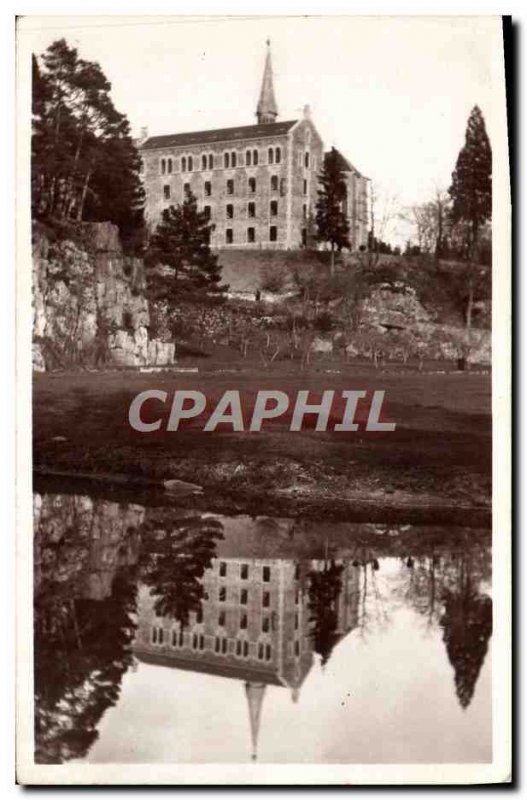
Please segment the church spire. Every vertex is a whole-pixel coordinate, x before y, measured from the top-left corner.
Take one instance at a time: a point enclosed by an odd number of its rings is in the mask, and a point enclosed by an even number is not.
[[[275,121],[278,114],[277,106],[273,86],[273,76],[271,60],[270,40],[267,38],[267,51],[262,85],[256,113],[258,124],[271,123]]]
[[[251,759],[256,762],[257,756],[257,752],[258,738],[262,705],[266,688],[266,684],[253,682],[245,682],[245,690],[249,708],[252,745]]]

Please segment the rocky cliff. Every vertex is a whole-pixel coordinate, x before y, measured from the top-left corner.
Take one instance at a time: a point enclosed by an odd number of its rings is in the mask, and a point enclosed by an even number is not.
[[[83,223],[78,225],[69,238],[59,238],[40,228],[35,229],[33,236],[33,367],[40,371],[77,365],[98,367],[116,366],[168,365],[174,363],[175,347],[173,342],[153,338],[149,335],[150,317],[145,291],[144,266],[140,259],[123,254],[117,228],[109,223]]]

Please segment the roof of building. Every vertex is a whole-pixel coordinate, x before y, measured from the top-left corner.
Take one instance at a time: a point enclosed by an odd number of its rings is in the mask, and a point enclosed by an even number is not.
[[[266,670],[257,668],[251,665],[243,663],[234,663],[226,660],[224,656],[216,659],[213,654],[206,654],[199,656],[186,655],[179,653],[153,653],[136,645],[134,645],[134,654],[139,661],[150,664],[169,667],[187,671],[202,673],[241,680],[261,682],[270,685],[280,686],[284,685],[272,667]]]
[[[298,120],[268,123],[210,130],[157,136],[150,137],[141,145],[140,149],[145,150],[222,142],[234,142],[249,139],[278,136],[287,134],[292,127],[296,124]]]
[[[347,158],[345,158],[335,147],[335,151],[337,154],[340,166],[343,171],[353,172],[359,177],[363,177],[359,171],[359,170],[355,168]]]

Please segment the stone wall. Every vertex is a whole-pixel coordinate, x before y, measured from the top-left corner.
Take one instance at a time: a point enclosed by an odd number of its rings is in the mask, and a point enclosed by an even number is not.
[[[75,230],[72,238],[55,241],[43,230],[36,230],[33,237],[33,367],[40,371],[77,365],[98,367],[113,366],[167,365],[174,362],[175,346],[173,342],[149,338],[150,314],[145,292],[144,270],[142,260],[123,255],[116,227],[109,223],[82,223]]]

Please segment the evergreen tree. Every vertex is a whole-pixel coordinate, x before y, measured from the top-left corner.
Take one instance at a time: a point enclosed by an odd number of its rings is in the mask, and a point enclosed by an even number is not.
[[[33,58],[32,204],[34,216],[44,219],[110,221],[118,225],[121,231],[127,233],[141,225],[144,194],[139,176],[140,158],[131,138],[129,124],[125,116],[116,110],[110,97],[111,85],[97,63],[84,60],[62,39],[52,43],[40,58]]]
[[[316,208],[316,223],[317,227],[316,240],[330,244],[331,252],[331,275],[334,271],[335,251],[350,247],[349,236],[349,227],[344,209],[347,193],[340,155],[336,149],[332,148],[330,152],[325,154],[322,172],[318,179],[322,186],[318,193],[318,198]]]
[[[492,209],[492,154],[483,116],[478,106],[474,106],[469,117],[465,137],[465,143],[458,156],[456,166],[452,176],[452,184],[449,190],[453,205],[451,215],[453,224],[461,224],[465,232],[465,258],[469,261],[476,260],[479,233],[485,222],[491,219]]]
[[[170,303],[184,295],[191,296],[207,292],[218,293],[226,291],[228,287],[220,284],[222,267],[218,264],[218,257],[211,252],[210,239],[214,227],[205,211],[198,211],[197,200],[191,191],[187,191],[183,203],[163,210],[161,219],[151,240],[146,259],[148,271],[148,286],[151,299]]]

